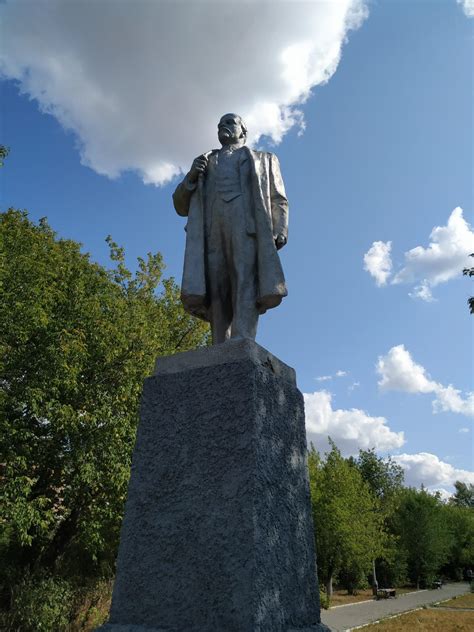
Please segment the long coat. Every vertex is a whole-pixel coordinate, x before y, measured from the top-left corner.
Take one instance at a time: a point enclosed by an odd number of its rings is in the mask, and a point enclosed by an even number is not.
[[[246,230],[249,235],[253,235],[257,242],[257,308],[260,313],[279,305],[283,297],[287,295],[285,280],[275,241],[278,234],[287,238],[288,230],[288,203],[277,157],[269,152],[255,151],[243,146],[244,159],[248,159],[247,169],[251,175],[246,180],[242,179],[242,191],[246,213]],[[179,215],[188,217],[186,229],[186,243],[183,274],[181,289],[181,298],[186,311],[205,320],[210,320],[208,311],[209,303],[206,279],[207,258],[206,253],[206,211],[206,177],[201,176],[196,184],[190,184],[186,177],[178,186],[173,195],[174,206]],[[208,156],[211,161],[219,150],[214,150]]]

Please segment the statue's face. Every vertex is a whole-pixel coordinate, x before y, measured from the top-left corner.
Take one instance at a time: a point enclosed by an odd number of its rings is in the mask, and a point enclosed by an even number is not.
[[[240,118],[238,115],[230,113],[223,116],[220,120],[218,126],[218,138],[222,146],[239,142],[241,140],[242,130]]]

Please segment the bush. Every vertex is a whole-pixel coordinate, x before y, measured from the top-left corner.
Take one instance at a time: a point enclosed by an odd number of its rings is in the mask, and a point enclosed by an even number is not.
[[[12,606],[10,614],[11,629],[19,629],[23,632],[59,632],[66,629],[69,623],[72,597],[73,593],[71,586],[66,580],[56,577],[45,577],[30,576],[14,588],[12,598]]]
[[[321,608],[325,609],[329,609],[330,605],[330,599],[325,591],[320,590],[319,594],[320,598],[320,602]]]
[[[108,617],[112,592],[113,580],[100,580],[95,581],[91,581],[86,585],[78,587],[76,591],[76,596],[74,612],[68,632],[75,632],[79,630],[82,632],[91,632],[106,621]]]

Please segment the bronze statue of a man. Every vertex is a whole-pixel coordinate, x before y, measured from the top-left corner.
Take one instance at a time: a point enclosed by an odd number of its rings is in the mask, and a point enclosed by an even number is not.
[[[288,204],[277,158],[271,153],[252,150],[245,146],[247,129],[240,116],[231,113],[223,116],[218,125],[218,137],[222,147],[197,157],[193,162],[190,170],[173,194],[174,207],[179,215],[188,217],[186,245],[181,297],[187,311],[210,322],[213,344],[221,343],[231,338],[246,338],[255,339],[259,314],[278,305],[287,292],[283,271],[277,251],[286,244],[288,231]]]

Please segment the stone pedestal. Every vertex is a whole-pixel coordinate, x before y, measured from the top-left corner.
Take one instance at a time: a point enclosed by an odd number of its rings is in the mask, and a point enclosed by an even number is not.
[[[303,397],[296,387],[295,372],[253,341],[241,340],[157,360],[154,376],[146,380],[119,551],[110,622],[100,629],[104,632],[317,632],[328,629],[320,623],[319,602],[307,468]]]

